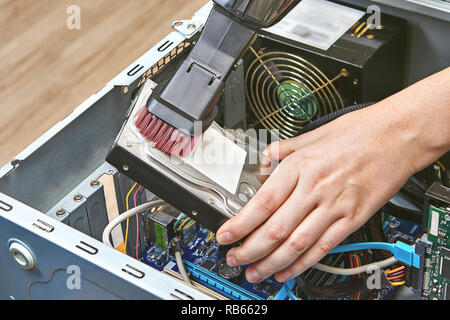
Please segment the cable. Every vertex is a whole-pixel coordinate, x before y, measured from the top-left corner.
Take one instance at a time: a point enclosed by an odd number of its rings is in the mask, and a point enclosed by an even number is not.
[[[140,233],[139,226],[139,217],[137,213],[136,216],[136,233],[137,231],[136,240],[136,259],[139,260],[139,231]],[[137,190],[135,191],[133,199],[134,201],[134,207],[138,206],[137,205],[137,202],[136,197],[139,192],[142,188],[142,186],[139,186]]]
[[[124,249],[125,252],[123,253],[126,253],[126,251],[128,240],[129,222],[129,218],[127,218],[126,229],[124,244],[125,244]],[[136,187],[137,183],[134,183],[134,184],[131,188],[127,194],[126,199],[126,209],[128,212],[129,208],[129,197],[134,188]]]
[[[289,298],[289,299],[294,300],[299,300],[299,299],[289,288],[287,284],[287,283],[286,281],[283,285],[284,288],[287,293],[287,294]]]
[[[380,269],[396,263],[397,261],[398,260],[393,257],[377,262],[369,264],[354,268],[341,268],[333,267],[325,265],[318,263],[317,264],[313,266],[313,268],[321,271],[340,275],[355,275],[357,274],[366,272],[368,268],[378,267]]]
[[[192,221],[191,223],[183,228],[182,231],[186,230],[193,226],[196,222],[197,221]]]
[[[178,231],[181,231],[183,227],[187,222],[191,220],[191,219],[192,218],[188,217],[184,219],[182,223],[178,226]]]
[[[210,231],[208,231],[208,235],[205,240],[206,242],[207,240],[207,242],[212,240],[215,236],[215,233],[214,233]]]
[[[363,242],[361,243],[355,243],[338,246],[332,250],[331,249],[330,254],[343,252],[356,251],[371,249],[375,249],[384,250],[392,252],[393,250],[393,244],[385,242]]]
[[[365,279],[352,278],[348,280],[334,284],[326,286],[320,287],[313,285],[302,275],[301,275],[296,278],[297,283],[297,287],[305,294],[310,298],[315,299],[325,300],[340,298],[354,295],[358,292],[362,290],[368,286]]]
[[[370,106],[374,104],[374,102],[367,102],[369,103],[364,103],[351,106],[341,109],[317,119],[309,123],[303,128],[301,132],[302,134],[313,130],[334,120],[345,114],[359,110]]]
[[[183,220],[187,218],[187,217],[183,212],[174,224],[173,228],[175,232],[177,230],[178,226]]]
[[[407,282],[404,281],[400,281],[402,282],[391,282],[390,284],[393,286],[400,286],[405,284]]]
[[[399,267],[391,270],[387,270],[386,273],[388,275],[396,273],[405,269],[405,266],[401,266]]]
[[[437,160],[436,163],[440,168],[442,171],[446,171],[446,169],[443,163],[439,160]]]
[[[177,238],[175,244],[175,255],[177,266],[181,275],[183,279],[186,283],[191,284],[191,282],[184,266],[184,265],[181,253],[181,239],[179,238]]]
[[[397,280],[405,276],[405,275],[403,272],[402,274],[390,277],[388,277],[389,282],[390,281],[395,280]]]
[[[175,254],[177,265],[181,275],[182,275],[184,281],[190,284],[191,283],[188,275],[184,267],[181,254],[179,251],[176,251]]]
[[[120,215],[112,220],[106,227],[103,232],[102,239],[103,243],[111,247],[113,247],[110,241],[110,235],[112,230],[118,225],[130,217],[134,215],[161,205],[166,203],[162,200],[156,200],[154,201],[148,202],[140,205],[125,212]]]
[[[385,250],[391,252],[397,260],[408,265],[409,266],[413,266],[420,269],[420,261],[421,257],[415,253],[415,248],[401,241],[397,241],[395,244],[380,242],[369,242],[348,244],[339,246],[335,248],[329,252],[331,254],[343,252],[355,251],[373,249]]]

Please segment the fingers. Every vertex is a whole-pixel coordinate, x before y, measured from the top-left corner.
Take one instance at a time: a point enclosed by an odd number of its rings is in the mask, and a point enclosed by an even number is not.
[[[308,214],[313,210],[317,202],[314,197],[306,197],[300,183],[285,202],[266,222],[255,231],[245,240],[244,244],[229,251],[227,257],[228,264],[231,266],[248,264],[261,259],[268,255],[282,243]],[[280,270],[278,269],[273,272]]]
[[[274,212],[280,207],[293,191],[297,184],[299,177],[298,168],[294,165],[292,165],[288,162],[282,162],[273,173],[253,198],[249,202],[239,214],[226,222],[218,231],[216,237],[217,241],[221,244],[229,244],[241,239],[260,225]]]
[[[309,214],[281,245],[267,257],[257,262],[248,268],[247,269],[247,279],[251,282],[258,282],[263,280],[275,273],[286,268],[295,261],[301,255],[311,247],[335,220],[327,217],[327,211],[322,208],[318,208]]]
[[[322,135],[316,134],[307,133],[297,137],[279,141],[273,143],[268,146],[264,152],[266,156],[274,160],[282,160],[291,154],[300,149],[321,138]]]
[[[296,147],[299,143],[298,138],[291,138],[293,139],[289,139],[275,142],[269,145],[264,152],[265,155],[271,159],[276,160],[282,160],[292,153],[296,151],[297,149]]]
[[[305,271],[321,260],[328,252],[338,245],[356,228],[352,222],[347,219],[343,218],[332,224],[318,240],[314,243],[312,247],[285,269],[275,274],[276,281],[284,282],[303,273]]]

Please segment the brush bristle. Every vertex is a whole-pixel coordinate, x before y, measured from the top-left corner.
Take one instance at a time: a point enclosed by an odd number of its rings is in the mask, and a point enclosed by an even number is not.
[[[154,144],[154,146],[163,152],[176,155],[180,157],[187,157],[194,149],[200,137],[193,137],[189,135],[186,135],[150,113],[145,106],[140,112],[135,122],[135,124],[142,136]]]

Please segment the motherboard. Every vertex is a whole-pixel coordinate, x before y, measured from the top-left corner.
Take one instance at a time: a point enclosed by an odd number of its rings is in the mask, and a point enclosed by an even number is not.
[[[204,227],[192,228],[189,234],[184,234],[185,240],[182,245],[183,250],[182,255],[184,265],[192,280],[230,299],[243,300],[270,300],[277,299],[277,293],[282,289],[282,284],[275,281],[272,277],[260,283],[256,284],[249,283],[245,278],[245,271],[246,267],[231,267],[226,264],[225,257],[225,253],[215,239],[209,239],[210,232]],[[179,271],[176,261],[170,249],[166,249],[162,248],[157,245],[152,245],[144,254],[142,258],[143,262],[160,271],[166,271],[170,270],[178,273]]]

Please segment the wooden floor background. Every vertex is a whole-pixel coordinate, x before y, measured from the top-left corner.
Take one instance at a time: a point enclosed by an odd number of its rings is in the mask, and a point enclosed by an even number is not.
[[[68,114],[83,101],[93,94],[171,31],[170,25],[174,20],[189,19],[207,0],[30,0],[0,0],[0,168],[22,150]],[[65,26],[69,15],[65,12],[70,5],[78,5],[81,10],[81,30],[70,30]]]

